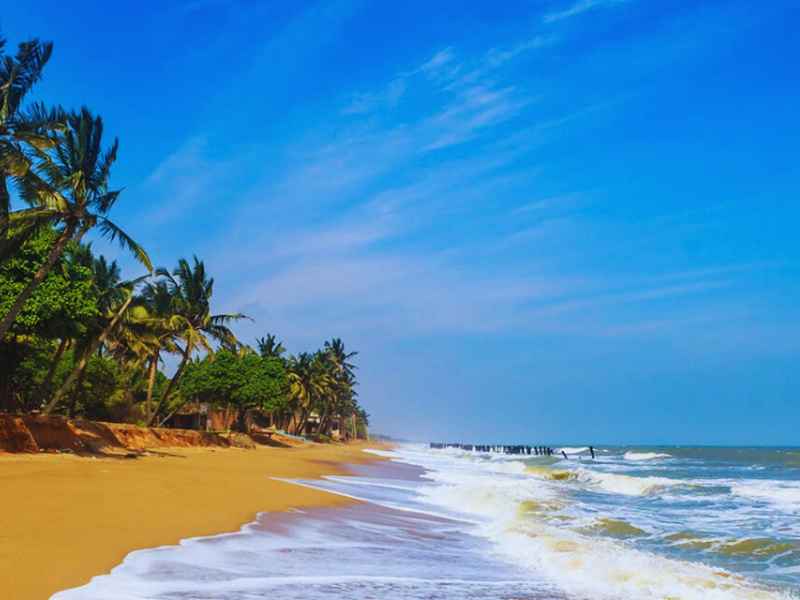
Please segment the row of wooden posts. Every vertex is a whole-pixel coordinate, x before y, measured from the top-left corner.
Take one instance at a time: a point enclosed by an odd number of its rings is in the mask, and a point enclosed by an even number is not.
[[[552,456],[554,452],[552,448],[545,446],[513,445],[484,445],[453,443],[440,443],[430,442],[430,449],[437,449],[454,448],[468,451],[490,453],[495,453],[521,455]]]

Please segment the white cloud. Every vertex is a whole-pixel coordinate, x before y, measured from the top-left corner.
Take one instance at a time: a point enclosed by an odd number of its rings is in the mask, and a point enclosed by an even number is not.
[[[199,135],[190,139],[174,152],[161,161],[143,183],[140,193],[157,206],[157,210],[152,210],[151,205],[147,206],[147,221],[152,225],[159,225],[178,219],[186,218],[187,211],[199,207],[220,193],[223,183],[231,174],[234,169],[235,160],[209,156],[210,145],[206,136]]]
[[[543,22],[550,23],[577,16],[596,8],[609,5],[618,4],[627,0],[580,0],[564,10],[546,14],[543,18]]]
[[[419,66],[355,96],[343,115],[340,101],[282,149],[280,179],[260,182],[247,196],[237,217],[208,244],[226,310],[241,310],[259,319],[252,331],[268,328],[296,338],[316,336],[324,329],[365,337],[384,336],[405,337],[438,333],[498,333],[556,331],[583,336],[666,331],[664,322],[688,322],[689,316],[672,313],[667,298],[689,309],[729,283],[720,273],[675,275],[668,281],[652,281],[594,267],[580,269],[563,261],[565,254],[591,253],[592,243],[615,236],[597,228],[582,212],[591,203],[590,192],[544,195],[531,203],[531,184],[540,166],[530,161],[529,152],[540,145],[543,128],[555,135],[560,127],[596,110],[594,106],[567,113],[566,117],[536,121],[529,110],[538,96],[501,68],[546,41],[536,38],[514,46],[461,59],[451,47],[436,53]],[[160,184],[184,173],[198,175],[197,181],[186,179],[186,196],[196,196],[209,182],[227,175],[208,164],[208,143],[198,137],[168,159],[149,179]],[[426,99],[400,121],[382,113],[406,109],[414,93],[423,93]],[[637,308],[626,314],[624,306]]]

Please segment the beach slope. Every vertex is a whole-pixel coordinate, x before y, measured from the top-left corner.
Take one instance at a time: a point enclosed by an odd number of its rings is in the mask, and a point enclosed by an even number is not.
[[[181,539],[238,530],[240,526],[253,520],[257,512],[285,510],[292,507],[331,506],[352,501],[346,498],[278,481],[271,478],[313,478],[346,472],[345,465],[378,459],[362,450],[377,444],[363,442],[344,445],[306,445],[294,448],[259,447],[255,450],[202,448],[165,449],[136,459],[88,458],[66,454],[0,455],[0,595],[15,600],[44,600],[57,591],[82,585],[95,575],[107,572],[133,550],[177,543]]]

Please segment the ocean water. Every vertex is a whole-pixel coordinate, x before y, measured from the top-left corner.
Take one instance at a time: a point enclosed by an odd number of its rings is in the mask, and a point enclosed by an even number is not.
[[[356,467],[353,475],[295,482],[363,500],[347,507],[262,515],[237,533],[187,540],[179,545],[135,552],[109,574],[95,578],[86,586],[54,595],[55,600],[118,600],[393,599],[470,599],[493,600],[563,599],[587,600],[672,599],[800,599],[800,450],[752,448],[599,448],[595,461],[588,456],[588,448],[564,448],[569,458],[514,456],[404,445],[384,454],[392,461]]]

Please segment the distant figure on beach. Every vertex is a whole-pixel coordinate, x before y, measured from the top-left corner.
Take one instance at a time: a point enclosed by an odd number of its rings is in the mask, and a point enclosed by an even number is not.
[[[568,460],[568,457],[565,451],[563,449],[562,452],[561,452],[565,460]]]
[[[593,446],[590,446],[589,448],[592,460],[593,459],[595,459],[595,452]]]

